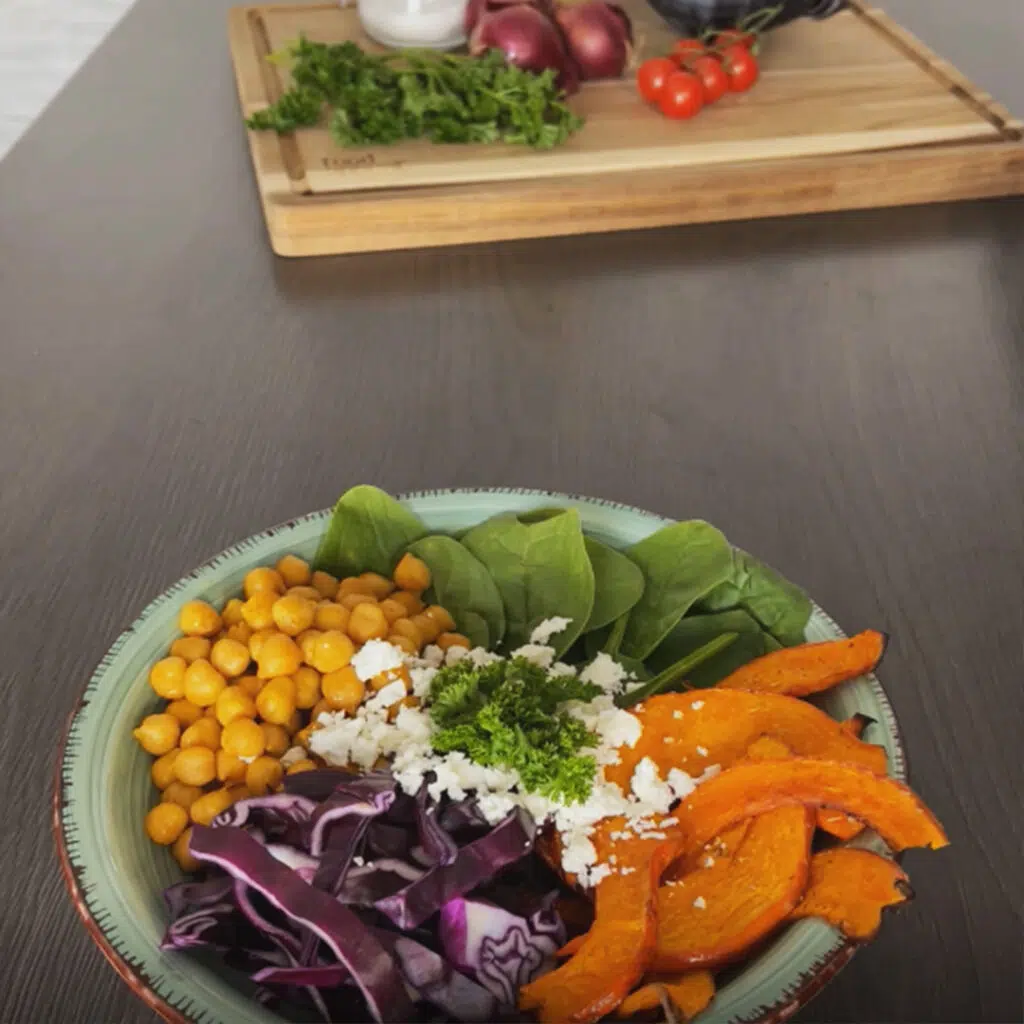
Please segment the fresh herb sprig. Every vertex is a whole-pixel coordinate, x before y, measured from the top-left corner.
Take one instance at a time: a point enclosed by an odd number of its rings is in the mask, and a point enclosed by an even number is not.
[[[559,706],[570,700],[591,701],[601,690],[570,676],[556,676],[520,657],[477,668],[467,659],[443,669],[433,678],[430,695],[430,713],[437,730],[430,742],[437,753],[461,751],[480,766],[517,770],[526,790],[565,803],[584,802],[590,795],[597,767],[594,757],[578,753],[597,742],[597,736]]]
[[[584,122],[566,106],[552,70],[536,74],[509,65],[501,51],[493,50],[479,58],[414,50],[398,51],[382,55],[365,53],[356,43],[324,44],[301,38],[273,60],[289,64],[293,85],[271,106],[247,119],[248,128],[286,133],[326,121],[334,139],[342,146],[384,145],[421,137],[443,144],[507,142],[548,150],[566,141]]]

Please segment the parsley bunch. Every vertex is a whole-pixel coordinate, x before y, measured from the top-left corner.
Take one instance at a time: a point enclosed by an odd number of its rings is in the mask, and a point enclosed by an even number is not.
[[[536,75],[508,64],[502,51],[493,50],[481,57],[464,57],[427,51],[406,50],[382,55],[367,54],[354,42],[327,45],[301,38],[275,60],[291,64],[292,86],[270,107],[251,116],[246,123],[250,128],[285,133],[320,123],[325,116],[333,138],[342,146],[380,145],[422,137],[436,143],[488,143],[502,141],[546,150],[562,143],[583,125],[567,106],[551,69]]]
[[[460,751],[482,766],[517,770],[526,790],[566,803],[581,803],[589,797],[596,771],[594,757],[578,754],[581,748],[595,744],[598,738],[579,721],[558,708],[568,700],[590,701],[601,691],[573,677],[555,677],[521,657],[495,662],[479,669],[466,660],[440,670],[431,682],[430,713],[437,729],[431,743],[437,753]]]

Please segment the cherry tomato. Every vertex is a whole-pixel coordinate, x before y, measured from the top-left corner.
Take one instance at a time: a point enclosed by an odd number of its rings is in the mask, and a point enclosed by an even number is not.
[[[673,46],[670,57],[679,65],[689,67],[695,59],[707,54],[707,47],[701,40],[694,38],[678,40]]]
[[[649,103],[655,103],[659,101],[667,79],[678,70],[677,66],[670,58],[653,58],[641,63],[637,73],[637,88],[642,98]]]
[[[730,89],[729,78],[721,63],[717,58],[710,56],[703,56],[694,61],[691,68],[692,72],[700,79],[703,87],[705,105],[713,104],[723,97]]]
[[[749,90],[758,80],[760,73],[759,65],[756,57],[752,55],[746,47],[735,45],[728,48],[722,55],[722,63],[728,78],[731,91],[736,92],[744,92]]]
[[[714,38],[714,44],[717,49],[725,49],[734,45],[740,45],[749,48],[755,45],[756,41],[755,35],[749,32],[745,32],[735,29],[727,29],[717,33]]]
[[[683,71],[675,71],[665,82],[658,105],[663,115],[672,119],[688,119],[697,115],[704,106],[704,96],[702,82],[696,75]]]

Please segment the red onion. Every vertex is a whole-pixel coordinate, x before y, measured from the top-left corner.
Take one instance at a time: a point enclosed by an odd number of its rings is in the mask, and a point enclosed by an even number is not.
[[[536,8],[547,17],[553,19],[555,15],[554,0],[469,0],[465,14],[465,30],[467,37],[471,34],[477,23],[485,14],[497,11],[509,6],[514,6],[525,3]]]
[[[476,24],[469,38],[469,50],[472,55],[478,56],[493,48],[503,51],[509,63],[528,71],[538,72],[553,68],[558,74],[558,83],[567,94],[578,89],[579,73],[567,50],[557,24],[529,2],[500,7],[483,15]]]
[[[620,77],[626,67],[632,42],[632,31],[629,18],[619,6],[598,0],[587,0],[583,3],[561,5],[557,8],[556,19],[564,34],[569,52],[579,69],[583,80]]]

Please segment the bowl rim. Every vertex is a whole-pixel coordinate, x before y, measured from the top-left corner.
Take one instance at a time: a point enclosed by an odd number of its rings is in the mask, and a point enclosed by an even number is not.
[[[64,766],[69,753],[68,742],[74,723],[84,706],[90,690],[105,670],[108,659],[134,632],[138,623],[175,592],[200,575],[216,567],[225,558],[240,553],[256,541],[270,538],[281,531],[329,517],[330,507],[287,520],[236,541],[169,585],[150,601],[117,636],[80,691],[66,721],[55,760],[54,782],[51,800],[51,826],[61,874],[74,907],[90,938],[128,988],[163,1020],[171,1024],[193,1024],[187,1017],[158,994],[142,971],[135,967],[111,944],[85,900],[77,870],[71,858],[64,826]],[[794,988],[776,1003],[762,1008],[755,1016],[743,1019],[736,1024],[784,1024],[820,993],[851,960],[862,944],[845,938],[829,954],[801,975]],[[403,492],[394,496],[400,501],[457,495],[506,494],[591,504],[631,513],[668,524],[675,521],[636,506],[586,495],[535,488],[482,487],[474,488],[444,488]],[[887,713],[886,728],[890,731],[896,758],[897,776],[906,783],[910,776],[905,743],[894,708],[881,682],[873,674],[868,677],[876,699]],[[813,610],[840,634],[846,635],[833,618],[812,600]]]

